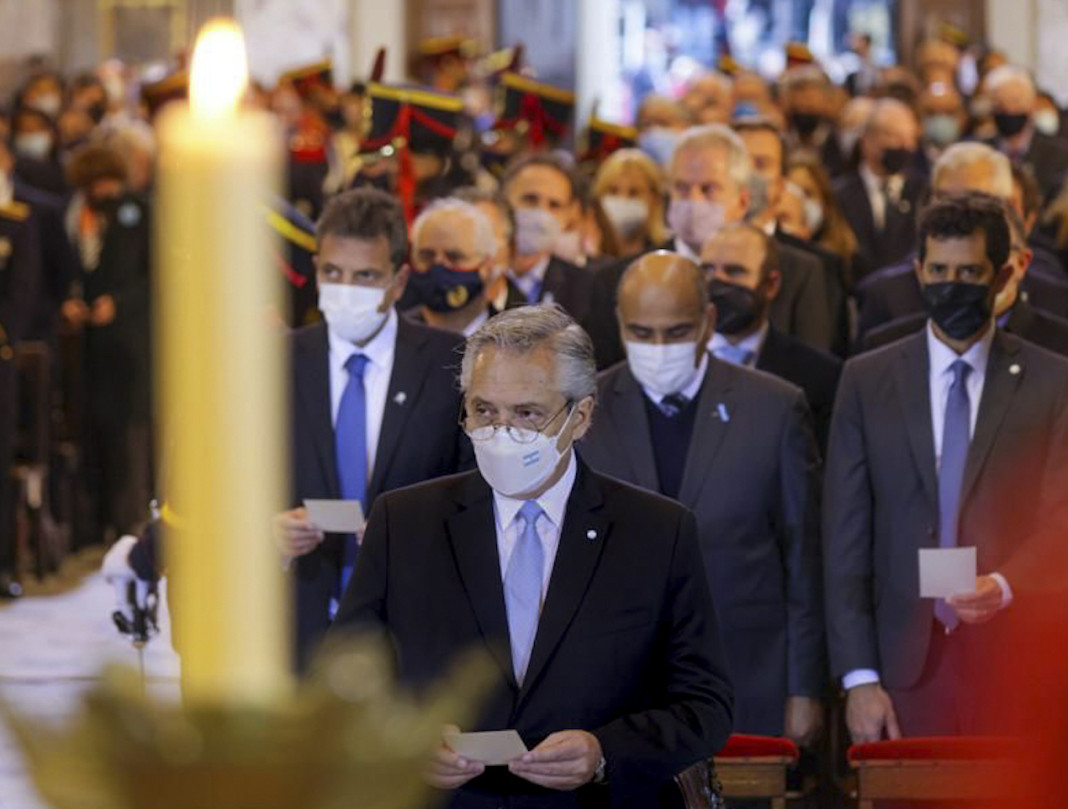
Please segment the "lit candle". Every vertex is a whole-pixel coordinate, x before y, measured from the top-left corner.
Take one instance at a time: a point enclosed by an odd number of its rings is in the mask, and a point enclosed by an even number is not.
[[[183,691],[187,701],[212,704],[269,703],[284,695],[289,686],[289,612],[280,560],[271,540],[271,517],[285,503],[284,342],[266,313],[281,310],[280,276],[273,270],[271,237],[261,211],[279,184],[282,169],[280,132],[270,115],[238,108],[247,86],[247,64],[242,32],[232,21],[213,21],[201,32],[191,61],[190,104],[172,104],[160,114],[157,225],[156,297],[159,326],[159,392],[164,493],[178,519],[165,529],[169,582],[177,647],[182,659]]]

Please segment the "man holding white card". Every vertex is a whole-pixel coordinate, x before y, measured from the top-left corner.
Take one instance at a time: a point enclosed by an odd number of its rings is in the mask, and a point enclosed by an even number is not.
[[[1011,617],[1013,603],[1035,591],[1064,534],[1068,487],[1068,362],[999,330],[992,315],[995,299],[1011,275],[1009,229],[1001,202],[975,194],[935,201],[920,217],[917,271],[931,318],[925,331],[850,361],[843,375],[832,426],[824,492],[825,589],[832,670],[847,691],[847,723],[855,742],[891,737],[1005,731],[995,723],[992,700],[983,698],[983,676]]]
[[[406,285],[408,242],[403,212],[395,198],[376,190],[362,189],[339,195],[328,204],[318,224],[316,265],[320,307],[326,322],[299,329],[292,336],[292,508],[276,519],[276,542],[295,579],[297,667],[303,669],[317,641],[325,634],[341,594],[355,566],[364,515],[379,493],[471,467],[473,461],[469,442],[455,423],[460,401],[454,382],[460,339],[452,334],[407,321],[394,308]]]
[[[462,422],[473,443],[479,470],[384,494],[372,509],[357,569],[339,610],[335,628],[382,628],[394,644],[401,681],[417,689],[441,679],[458,654],[471,647],[487,648],[500,671],[475,727],[443,729],[443,742],[426,775],[431,785],[453,791],[450,806],[458,809],[682,806],[673,778],[694,763],[711,758],[730,734],[733,704],[693,514],[675,502],[596,473],[576,457],[573,446],[589,429],[597,392],[593,347],[588,335],[558,306],[545,304],[511,309],[493,317],[468,340],[460,377],[466,402]]]

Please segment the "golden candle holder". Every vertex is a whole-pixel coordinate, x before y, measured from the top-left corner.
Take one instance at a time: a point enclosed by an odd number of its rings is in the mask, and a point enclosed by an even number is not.
[[[431,752],[441,742],[442,725],[470,723],[492,678],[492,666],[484,657],[472,655],[459,662],[451,676],[420,699],[401,691],[393,684],[390,654],[385,644],[365,640],[326,650],[309,682],[300,687],[295,697],[272,708],[182,706],[158,703],[145,695],[137,672],[117,666],[104,671],[101,683],[86,697],[81,715],[67,728],[47,727],[19,715],[10,705],[0,703],[0,713],[22,746],[41,797],[55,809],[399,809],[416,809],[432,802],[432,790],[421,777]]]

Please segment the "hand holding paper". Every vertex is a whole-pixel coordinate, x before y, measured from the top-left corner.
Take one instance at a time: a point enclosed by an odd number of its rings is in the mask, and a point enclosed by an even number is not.
[[[304,501],[308,520],[322,531],[330,533],[359,533],[363,530],[365,521],[360,500],[332,500],[310,499]]]
[[[489,766],[503,766],[528,752],[527,748],[516,730],[463,733],[456,731],[447,731],[444,736],[444,740],[451,750],[462,757]]]
[[[976,547],[961,547],[957,548],[919,549],[920,598],[942,598],[947,599],[953,596],[972,593],[976,590],[977,568]]]

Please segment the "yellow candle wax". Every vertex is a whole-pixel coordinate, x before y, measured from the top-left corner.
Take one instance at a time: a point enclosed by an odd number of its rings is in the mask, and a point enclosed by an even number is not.
[[[178,519],[164,528],[176,645],[182,660],[183,693],[188,701],[224,704],[273,702],[289,689],[289,603],[280,560],[271,540],[270,523],[285,500],[284,348],[282,335],[267,313],[281,310],[281,276],[275,269],[271,238],[261,210],[279,186],[282,170],[282,140],[275,121],[268,114],[238,109],[248,77],[241,31],[231,22],[214,22],[202,32],[192,59],[190,105],[172,104],[161,113],[156,230],[156,306],[159,328],[159,392],[164,494]]]

